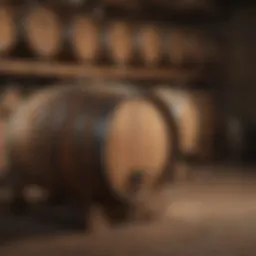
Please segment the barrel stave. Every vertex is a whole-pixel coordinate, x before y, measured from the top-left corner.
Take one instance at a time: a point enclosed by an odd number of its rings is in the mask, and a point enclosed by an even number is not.
[[[176,130],[173,119],[170,115],[166,115],[163,110],[165,107],[152,98],[139,96],[130,98],[125,95],[94,92],[87,92],[80,87],[69,86],[45,90],[31,97],[15,114],[9,124],[10,129],[8,133],[9,147],[13,153],[9,155],[10,167],[15,167],[15,171],[19,171],[16,167],[21,170],[20,175],[27,185],[32,184],[39,185],[48,190],[49,194],[57,194],[61,191],[75,199],[80,205],[97,204],[102,205],[111,216],[115,216],[112,207],[117,208],[123,218],[127,217],[131,211],[135,211],[143,202],[161,188],[164,182],[170,182],[165,170],[172,168],[175,161],[176,147]],[[147,174],[146,179],[142,179],[142,184],[131,193],[126,187],[134,171],[141,172],[146,167]],[[119,161],[120,151],[123,155],[125,162],[124,167],[118,167],[114,162],[114,168],[106,163],[110,152],[112,156],[112,161]],[[124,150],[118,146],[126,147],[133,144],[132,139],[133,135],[129,132],[129,126],[133,128],[132,132],[136,132],[135,143],[139,142],[138,147],[133,148],[133,152]],[[108,147],[109,140],[117,131],[123,145]],[[121,119],[122,126],[118,130],[112,129],[112,125],[115,121]],[[159,135],[165,141],[159,144],[156,140]],[[155,152],[154,145],[158,148],[159,152]],[[128,111],[120,111],[124,106]],[[118,111],[122,116],[115,116]],[[151,122],[151,127],[147,124]],[[148,132],[152,137],[148,137]]]

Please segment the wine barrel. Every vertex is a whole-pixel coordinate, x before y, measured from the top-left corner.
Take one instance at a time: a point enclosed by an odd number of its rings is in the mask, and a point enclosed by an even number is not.
[[[212,98],[207,93],[185,90],[173,89],[165,87],[160,87],[155,89],[155,93],[167,104],[170,110],[175,116],[177,118],[177,122],[180,146],[181,151],[184,156],[192,156],[198,158],[208,158],[212,152],[211,153],[212,148],[214,129],[214,120],[213,105]]]
[[[85,16],[78,16],[76,17],[75,17],[72,23],[72,39],[71,37],[72,48],[77,59],[90,63],[92,63],[96,61],[99,56],[101,44],[100,46],[100,30],[96,23],[91,19]]]
[[[171,28],[167,34],[166,39],[166,43],[167,55],[170,63],[177,66],[187,64],[203,64],[210,61],[214,54],[216,54],[216,49],[214,49],[213,43],[206,39],[206,37],[202,31],[197,30],[193,29],[177,28]]]
[[[0,56],[7,54],[13,49],[17,41],[17,33],[14,18],[14,14],[10,8],[1,6],[0,9],[0,39],[1,37],[0,44]]]
[[[187,32],[186,41],[186,57],[189,63],[196,64],[204,64],[210,61],[214,56],[213,57],[214,52],[213,43],[210,42],[202,31],[196,30],[191,30]]]
[[[119,95],[110,95],[86,92],[80,87],[64,86],[45,90],[36,94],[25,102],[23,106],[13,115],[8,125],[7,143],[9,168],[13,170],[18,169],[22,170],[20,181],[25,183],[30,181],[44,187],[52,193],[58,190],[62,190],[86,202],[94,200],[104,202],[106,197],[113,198],[117,201],[132,205],[153,193],[160,188],[165,180],[168,184],[170,170],[173,166],[176,147],[175,127],[172,117],[168,115],[166,107],[155,97],[139,97],[125,98]]]
[[[128,64],[132,61],[133,55],[133,40],[132,29],[130,25],[126,22],[124,21],[115,21],[108,25],[106,34],[107,40],[107,47],[109,54],[110,57],[115,64],[120,65],[124,65]]]
[[[185,44],[186,38],[185,38],[183,30],[179,28],[172,28],[168,30],[167,29],[166,38],[166,56],[168,57],[169,61],[172,65],[176,65],[178,66],[184,64],[185,58]]]
[[[144,25],[139,26],[138,31],[137,38],[138,36],[138,50],[141,55],[142,58],[144,63],[145,64],[149,66],[156,66],[161,61],[162,53],[162,46],[161,35],[158,27],[153,25],[148,24],[144,24]]]
[[[38,6],[30,9],[26,14],[23,21],[24,27],[24,32],[25,40],[34,53],[39,56],[45,58],[50,58],[56,56],[60,52],[62,43],[62,25],[56,14],[51,10],[44,7]]]

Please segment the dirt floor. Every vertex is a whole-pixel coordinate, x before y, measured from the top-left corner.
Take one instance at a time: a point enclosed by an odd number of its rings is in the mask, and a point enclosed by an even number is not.
[[[88,235],[78,230],[73,226],[71,214],[65,209],[47,209],[51,214],[51,218],[45,218],[46,214],[41,215],[36,211],[24,216],[12,216],[2,206],[2,215],[0,219],[0,256],[42,255],[57,256],[85,255],[90,256],[136,256],[156,256],[160,255],[187,256],[256,256],[256,178],[252,176],[239,174],[235,175],[225,174],[212,175],[208,172],[204,172],[187,181],[178,182],[168,190],[169,205],[166,210],[165,217],[160,221],[149,224],[127,224],[111,230],[107,229],[98,233]]]

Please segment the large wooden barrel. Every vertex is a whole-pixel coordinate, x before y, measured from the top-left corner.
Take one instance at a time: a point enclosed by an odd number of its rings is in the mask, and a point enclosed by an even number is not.
[[[162,42],[161,33],[160,29],[156,26],[148,24],[143,24],[139,26],[138,31],[137,37],[139,49],[138,50],[144,63],[145,64],[149,66],[156,66],[161,61],[162,53]]]
[[[85,16],[76,16],[73,21],[72,24],[72,34],[71,38],[72,48],[76,57],[80,60],[91,63],[95,62],[99,56],[100,52],[100,46],[101,48],[100,41],[100,29],[96,22],[89,18]]]
[[[14,14],[10,8],[1,6],[0,9],[0,39],[1,37],[0,44],[0,55],[3,55],[9,53],[14,47],[17,41],[17,32],[15,24],[15,20]]]
[[[109,54],[110,58],[115,64],[120,65],[124,65],[128,64],[132,61],[133,55],[133,38],[132,29],[130,25],[125,21],[113,21],[108,25],[106,33],[106,39],[107,47]]]
[[[155,97],[137,97],[125,98],[119,95],[111,95],[85,92],[81,87],[63,86],[42,91],[32,97],[14,114],[8,125],[7,144],[10,168],[23,170],[24,182],[28,181],[43,186],[51,192],[60,189],[79,198],[83,201],[93,200],[105,202],[104,198],[110,197],[128,204],[137,202],[146,198],[156,190],[163,181],[169,182],[168,176],[175,160],[176,146],[175,127],[172,117],[167,114],[167,108]]]
[[[155,93],[167,104],[170,110],[175,116],[177,118],[177,122],[180,146],[181,151],[184,156],[193,156],[197,158],[208,158],[212,154],[214,127],[214,119],[213,102],[211,97],[209,94],[197,91],[173,89],[166,87],[159,88],[155,89]]]
[[[51,10],[44,7],[38,6],[30,9],[24,16],[24,20],[22,21],[24,25],[24,33],[25,39],[27,43],[34,53],[39,56],[45,58],[50,58],[56,56],[60,52],[62,44],[62,25],[56,14]]]

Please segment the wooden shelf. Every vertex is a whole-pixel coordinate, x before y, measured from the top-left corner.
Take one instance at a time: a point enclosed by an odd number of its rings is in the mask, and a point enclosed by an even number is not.
[[[115,67],[99,67],[86,65],[72,64],[69,63],[67,64],[52,62],[48,62],[25,60],[0,60],[0,75],[34,76],[49,77],[72,78],[70,77],[89,78],[93,78],[120,79],[148,80],[169,80],[177,78],[181,78],[185,80],[194,81],[201,77],[204,72],[200,69],[188,70],[184,69],[164,68],[154,68],[132,67],[125,67],[121,68]]]

